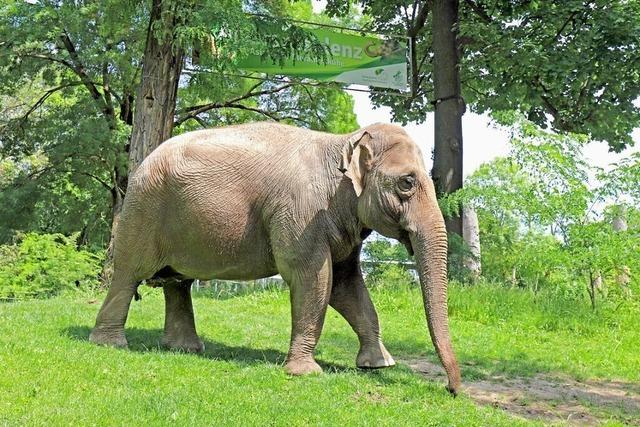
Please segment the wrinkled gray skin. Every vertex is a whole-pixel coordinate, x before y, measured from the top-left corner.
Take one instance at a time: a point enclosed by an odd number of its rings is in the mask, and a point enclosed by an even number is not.
[[[272,123],[257,123],[188,133],[170,139],[153,152],[132,175],[115,239],[113,281],[89,339],[96,343],[126,347],[124,326],[132,298],[141,280],[161,280],[167,305],[163,343],[169,347],[199,353],[204,347],[196,332],[190,290],[192,279],[256,279],[280,273],[290,287],[292,330],[286,369],[291,375],[322,371],[313,356],[329,304],[347,320],[359,338],[360,348],[356,361],[358,367],[379,368],[395,365],[381,341],[377,314],[364,285],[359,262],[362,241],[372,229],[402,242],[416,256],[430,336],[449,378],[448,389],[455,394],[460,385],[460,374],[450,340],[448,327],[446,265],[447,240],[443,218],[437,204],[433,184],[426,171],[419,148],[399,126],[376,124],[347,135],[333,135]]]

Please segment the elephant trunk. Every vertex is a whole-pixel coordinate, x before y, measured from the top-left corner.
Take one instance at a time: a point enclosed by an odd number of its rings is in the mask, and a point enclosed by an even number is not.
[[[408,233],[414,253],[420,280],[428,327],[432,341],[448,377],[448,391],[456,395],[460,386],[461,380],[460,372],[452,346],[449,332],[447,302],[447,236],[444,221],[441,213],[437,205],[432,209],[423,212],[423,217],[418,228]]]

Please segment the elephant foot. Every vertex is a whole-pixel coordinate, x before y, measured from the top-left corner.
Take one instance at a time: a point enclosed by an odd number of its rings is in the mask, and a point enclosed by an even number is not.
[[[322,373],[322,368],[317,364],[313,358],[305,358],[303,359],[298,359],[288,360],[285,366],[285,370],[287,374],[296,376],[309,374],[316,373]]]
[[[172,350],[181,351],[189,353],[202,353],[204,350],[204,344],[197,336],[191,337],[186,337],[182,336],[177,338],[164,336],[162,340],[162,344],[163,346]]]
[[[378,344],[366,347],[361,347],[356,360],[356,365],[358,368],[369,369],[377,369],[395,366],[395,361],[381,342]]]
[[[115,332],[102,329],[95,327],[90,334],[89,339],[90,342],[100,345],[110,346],[118,348],[125,348],[129,345],[123,331],[124,330]]]

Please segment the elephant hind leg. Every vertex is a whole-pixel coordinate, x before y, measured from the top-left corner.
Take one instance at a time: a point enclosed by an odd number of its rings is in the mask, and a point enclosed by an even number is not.
[[[111,286],[99,312],[97,317],[95,326],[90,335],[89,340],[97,344],[119,347],[127,347],[127,341],[124,332],[124,327],[127,317],[131,301],[137,289],[138,283],[133,274],[116,268],[113,274],[113,280]]]
[[[204,351],[204,345],[196,333],[194,314],[191,296],[191,285],[194,280],[184,280],[182,281],[175,281],[164,284],[163,289],[165,300],[165,323],[162,344],[169,348],[194,353],[199,353]]]

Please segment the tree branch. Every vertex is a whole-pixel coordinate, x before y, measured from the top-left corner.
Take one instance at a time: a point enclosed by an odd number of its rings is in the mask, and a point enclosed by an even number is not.
[[[75,72],[75,69],[73,65],[67,61],[66,61],[62,59],[47,55],[43,54],[33,53],[25,53],[27,54],[19,55],[20,56],[29,58],[42,59],[54,62],[59,63],[70,69]]]
[[[82,175],[88,176],[89,177],[95,180],[108,190],[111,191],[113,190],[113,186],[108,183],[102,179],[90,173],[86,172],[78,172]]]
[[[326,123],[325,121],[320,115],[316,109],[313,109],[313,110],[318,121],[326,128]],[[303,85],[303,89],[307,94],[308,98],[312,101],[313,101],[313,97],[308,87],[307,87]]]
[[[38,109],[51,95],[60,90],[70,87],[76,86],[83,85],[83,82],[72,82],[70,83],[64,84],[53,88],[46,91],[36,102],[20,119],[20,123],[24,123],[28,119],[29,115]]]
[[[109,121],[115,120],[115,110],[113,104],[112,98],[112,94],[110,89],[108,67],[108,61],[104,61],[102,69],[103,81],[102,85],[104,97],[105,105],[105,109],[104,111]]]
[[[113,108],[110,108],[109,104],[105,97],[100,93],[96,86],[89,77],[73,43],[72,42],[69,35],[64,28],[60,37],[60,38],[71,59],[72,70],[76,73],[95,101],[109,123],[111,127],[115,120]]]
[[[407,7],[406,5],[398,6],[399,10],[401,6],[404,13],[404,18],[408,32],[412,25],[413,19],[414,16],[411,17],[413,18],[409,18]],[[415,5],[413,10],[412,15],[416,15],[415,14]]]
[[[193,117],[193,118],[201,127],[206,129],[208,126],[206,122],[198,116]]]
[[[554,122],[557,122],[556,128],[562,130],[570,130],[569,128],[561,116],[560,111],[551,101],[551,99],[547,96],[550,92],[543,84],[538,76],[535,76],[532,81],[533,85],[539,87],[544,93],[539,95],[548,113],[554,117]]]
[[[492,23],[493,21],[492,19],[483,8],[476,3],[472,0],[465,0],[465,2],[476,14],[479,17],[485,22],[488,23]]]
[[[560,28],[556,33],[546,44],[546,46],[549,46],[557,41],[564,31],[567,25],[571,22],[572,22],[575,17],[578,13],[578,10],[572,12]]]
[[[101,98],[101,95],[94,84],[91,81],[86,73],[84,66],[80,60],[76,50],[66,30],[63,31],[60,37],[62,41],[65,48],[69,54],[71,59],[72,68],[76,73],[89,91],[92,97],[97,100]]]
[[[186,121],[190,119],[194,119],[198,115],[213,109],[226,108],[232,108],[247,109],[240,106],[239,102],[249,98],[273,94],[280,92],[295,85],[295,83],[289,83],[273,89],[269,89],[256,92],[253,91],[264,82],[255,85],[246,93],[233,99],[220,103],[210,103],[193,106],[182,109],[176,113],[176,115],[185,114],[174,121],[174,127],[179,126]]]
[[[274,120],[275,121],[280,121],[284,119],[290,117],[281,117],[271,112],[255,107],[246,106],[242,104],[229,104],[224,107],[227,108],[234,108],[243,110],[252,111],[258,113]]]
[[[411,37],[415,37],[424,27],[430,9],[427,1],[422,1],[419,6],[417,14],[415,14],[415,19],[413,21],[412,26],[408,30],[407,36]],[[415,13],[415,8],[413,12]]]
[[[235,103],[253,97],[278,93],[283,90],[294,86],[294,83],[289,83],[276,88],[257,92],[252,91],[264,82],[261,82],[256,85],[243,95],[224,102],[225,103],[212,103],[193,106],[181,109],[176,114],[188,113],[196,111],[198,114],[214,108],[220,108],[228,104]]]
[[[49,165],[33,171],[26,175],[21,178],[30,180],[39,179],[45,174],[51,171],[55,171],[57,173],[74,173],[74,171],[62,168],[63,169],[58,169],[58,165],[54,164],[49,164]],[[105,188],[109,191],[113,191],[113,186],[107,182],[95,175],[87,172],[76,172],[82,175],[87,176],[95,180],[99,183]],[[23,184],[18,182],[14,182],[8,186],[15,188],[18,188]]]

